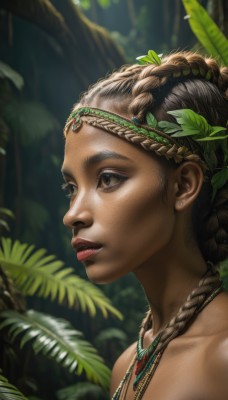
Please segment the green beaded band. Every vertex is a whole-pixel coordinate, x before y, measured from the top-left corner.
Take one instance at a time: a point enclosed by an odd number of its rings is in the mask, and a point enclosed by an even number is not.
[[[80,129],[82,125],[82,121],[81,117],[85,116],[86,117],[92,117],[101,118],[109,122],[119,125],[120,127],[127,128],[136,134],[140,135],[145,136],[160,144],[167,146],[171,145],[176,142],[163,132],[158,130],[154,128],[141,126],[136,125],[134,122],[113,113],[101,110],[96,108],[86,107],[82,107],[72,112],[67,120],[64,132],[65,132],[65,136],[72,125],[72,131],[76,132]],[[105,129],[105,126],[102,127]]]

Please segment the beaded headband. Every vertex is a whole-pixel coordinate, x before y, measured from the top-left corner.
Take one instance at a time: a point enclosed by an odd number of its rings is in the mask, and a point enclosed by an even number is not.
[[[184,161],[194,161],[201,165],[204,172],[208,170],[211,176],[211,181],[213,189],[212,200],[219,188],[223,187],[228,180],[228,141],[227,128],[218,126],[212,126],[207,123],[206,119],[189,109],[182,109],[167,112],[176,119],[177,123],[173,123],[168,121],[157,121],[153,114],[148,112],[146,116],[146,124],[140,124],[138,120],[134,117],[130,120],[114,113],[96,108],[86,107],[80,107],[71,113],[66,122],[64,132],[65,138],[71,127],[73,132],[78,132],[82,126],[83,122],[111,133],[140,146],[146,150],[155,152],[156,154],[164,156],[168,159],[173,159],[176,163],[180,163]],[[218,162],[215,153],[219,146],[223,152],[224,164],[222,168],[218,168]],[[187,147],[175,139],[184,137],[191,137],[191,150]]]

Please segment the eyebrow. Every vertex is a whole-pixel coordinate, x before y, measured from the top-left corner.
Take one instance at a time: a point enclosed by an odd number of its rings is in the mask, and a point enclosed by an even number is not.
[[[109,159],[117,159],[131,161],[129,158],[123,155],[112,151],[106,150],[103,151],[98,153],[97,153],[89,157],[85,160],[85,165],[86,167],[90,167],[104,160]]]
[[[84,163],[85,168],[91,167],[100,162],[104,160],[111,159],[115,159],[129,161],[133,161],[127,157],[123,155],[112,151],[106,150],[103,151],[98,153],[97,153],[87,158],[86,159]],[[71,173],[66,170],[63,167],[61,171],[64,176],[70,176],[71,178]]]

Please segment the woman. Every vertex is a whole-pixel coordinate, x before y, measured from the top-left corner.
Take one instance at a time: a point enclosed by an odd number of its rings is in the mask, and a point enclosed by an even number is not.
[[[214,60],[189,52],[181,52],[161,58],[153,51],[149,51],[147,56],[140,58],[140,64],[125,67],[91,87],[74,108],[65,126],[66,141],[63,174],[70,199],[70,207],[63,221],[72,231],[72,245],[76,252],[78,260],[84,263],[88,277],[96,283],[109,283],[130,272],[134,273],[144,288],[149,304],[149,310],[142,324],[138,341],[123,353],[114,366],[111,387],[111,399],[204,400],[228,400],[228,382],[227,378],[228,362],[228,296],[223,292],[216,266],[228,256],[228,206],[227,163],[228,68],[220,68]]]

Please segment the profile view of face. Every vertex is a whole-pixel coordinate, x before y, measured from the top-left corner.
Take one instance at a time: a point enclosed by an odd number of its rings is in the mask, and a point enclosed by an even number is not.
[[[66,139],[64,162],[62,170],[69,196],[69,209],[64,218],[64,224],[71,229],[73,233],[72,244],[75,249],[78,260],[83,262],[89,279],[97,283],[109,283],[130,272],[135,272],[139,269],[151,267],[153,257],[162,252],[169,243],[173,230],[175,219],[171,198],[173,193],[167,189],[164,197],[165,171],[156,158],[142,149],[102,130],[83,123],[82,129],[76,133],[69,129]]]

